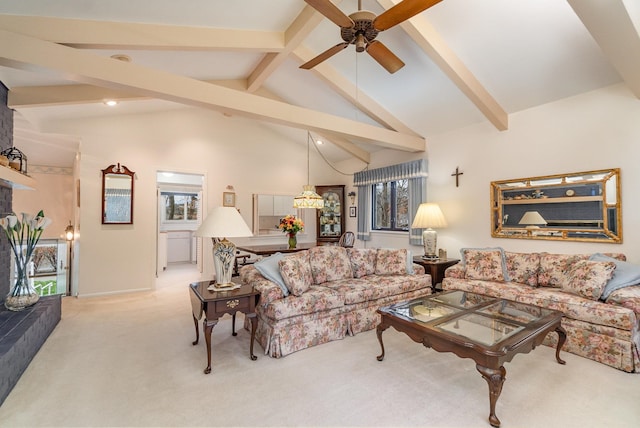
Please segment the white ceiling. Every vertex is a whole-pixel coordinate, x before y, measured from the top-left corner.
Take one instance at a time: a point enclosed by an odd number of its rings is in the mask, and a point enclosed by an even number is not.
[[[379,39],[407,64],[392,75],[365,53],[356,54],[353,45],[310,71],[298,68],[302,63],[341,41],[338,27],[300,0],[133,0],[56,0],[0,1],[0,79],[10,90],[9,105],[18,112],[14,144],[28,153],[31,165],[71,166],[78,139],[40,134],[54,121],[93,116],[132,114],[194,106],[256,118],[305,143],[304,129],[311,129],[333,141],[321,149],[335,161],[352,156],[365,160],[369,153],[384,147],[410,151],[424,150],[430,137],[489,119],[498,132],[508,128],[508,114],[624,81],[636,96],[640,96],[640,9],[637,0],[444,0],[404,23],[379,34]],[[272,105],[254,112],[257,98],[245,100],[243,94],[268,97],[313,111],[307,119],[302,109],[283,117],[274,117]],[[212,82],[235,91],[200,96],[201,87],[160,74],[157,86],[149,83],[152,70]],[[116,53],[130,56],[132,63],[117,62],[105,77],[97,70],[105,66],[95,58],[108,58]],[[363,0],[363,8],[379,14],[399,0]],[[181,27],[169,28],[98,26],[97,20],[109,23],[161,24]],[[357,10],[357,0],[333,0],[347,14]],[[118,91],[119,106],[109,109],[101,101]],[[193,37],[192,29],[225,30]],[[38,20],[25,17],[67,18],[78,21]],[[164,89],[169,81],[180,92],[168,94]],[[132,82],[130,76],[140,76],[144,83]],[[137,38],[149,32],[151,39]],[[305,21],[300,30],[295,22]]]

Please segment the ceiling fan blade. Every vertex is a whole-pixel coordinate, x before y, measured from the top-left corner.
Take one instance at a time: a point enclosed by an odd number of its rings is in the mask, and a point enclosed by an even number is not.
[[[376,30],[381,31],[386,30],[412,17],[438,3],[443,0],[404,0],[379,15],[373,22],[373,26]]]
[[[345,14],[335,5],[329,0],[304,0],[306,2],[320,13],[340,27],[347,28],[353,28],[355,24],[351,18]]]
[[[306,69],[310,69],[314,67],[334,55],[338,53],[349,45],[349,43],[343,42],[332,47],[328,49],[314,58],[307,62],[301,65],[299,68]]]
[[[368,44],[367,52],[383,67],[390,73],[394,73],[400,69],[406,64],[401,60],[382,43],[376,40],[375,40]]]

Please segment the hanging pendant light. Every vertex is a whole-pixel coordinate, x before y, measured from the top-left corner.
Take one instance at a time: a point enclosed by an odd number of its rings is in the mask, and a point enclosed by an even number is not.
[[[314,186],[310,185],[310,133],[308,130],[307,135],[307,170],[308,174],[307,185],[303,186],[303,192],[294,198],[293,208],[312,208],[316,209],[324,207],[324,199],[315,192]]]

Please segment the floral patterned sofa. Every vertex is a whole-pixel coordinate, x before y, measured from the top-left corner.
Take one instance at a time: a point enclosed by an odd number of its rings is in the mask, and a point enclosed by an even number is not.
[[[303,349],[375,328],[379,322],[379,315],[375,312],[382,306],[431,294],[431,279],[422,266],[412,264],[411,253],[404,249],[359,249],[334,246],[320,246],[287,255],[277,254],[240,269],[240,276],[243,282],[253,285],[261,294],[256,310],[258,321],[256,336],[267,355],[278,358]]]
[[[627,372],[640,372],[640,284],[640,271],[640,267],[626,262],[624,254],[582,254],[516,253],[504,251],[500,248],[461,249],[462,262],[447,269],[442,285],[443,289],[467,291],[539,306],[564,312],[562,324],[567,332],[567,338],[563,350],[603,363]],[[555,346],[558,336],[550,333],[545,339],[544,345]]]

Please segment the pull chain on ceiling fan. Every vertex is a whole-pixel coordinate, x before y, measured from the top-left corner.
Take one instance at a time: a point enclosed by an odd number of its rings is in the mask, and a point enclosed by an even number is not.
[[[394,73],[405,65],[402,61],[381,42],[375,39],[380,32],[395,26],[438,3],[443,0],[404,0],[377,16],[373,13],[362,9],[360,0],[358,0],[358,11],[347,16],[334,4],[329,0],[304,0],[313,8],[340,27],[341,38],[344,42],[335,45],[299,67],[305,69],[310,69],[338,53],[351,44],[355,45],[357,53],[365,51],[390,73]]]

